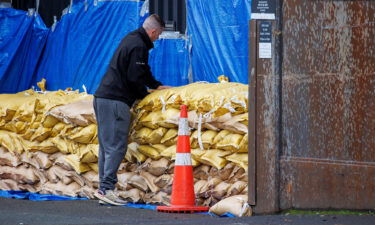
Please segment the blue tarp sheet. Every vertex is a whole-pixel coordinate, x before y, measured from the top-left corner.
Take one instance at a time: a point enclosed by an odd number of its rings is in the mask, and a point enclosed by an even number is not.
[[[188,78],[189,62],[188,45],[186,40],[182,39],[161,39],[154,42],[154,49],[150,50],[149,62],[152,72],[155,78],[160,81],[165,85],[174,86],[178,86],[185,85],[189,83]]]
[[[84,0],[75,0],[73,5],[57,24],[54,29],[46,28],[39,16],[28,16],[26,12],[13,9],[0,9],[0,93],[13,93],[27,89],[34,85],[42,78],[47,78],[47,90],[64,89],[68,87],[83,90],[81,85],[85,85],[89,93],[93,93],[96,89],[120,40],[129,32],[139,27],[147,14],[141,17],[140,13],[143,2],[131,1],[100,1],[88,0],[86,5]],[[248,57],[248,20],[250,16],[250,0],[220,0],[216,1],[200,0],[188,0],[187,4],[189,45],[185,39],[162,39],[155,42],[155,47],[150,53],[149,63],[155,77],[167,85],[176,86],[184,85],[191,81],[202,81],[217,82],[217,76],[224,74],[229,77],[230,81],[248,83],[247,67]],[[190,64],[192,68],[190,80],[188,78]],[[190,53],[188,48],[190,44],[193,46]]]
[[[248,22],[251,12],[251,0],[189,0],[187,3],[187,20],[188,32],[192,39],[192,57],[193,81],[200,81],[217,82],[217,77],[223,74],[229,77],[230,81],[235,82],[248,83]]]
[[[85,11],[85,5],[83,1],[76,2],[71,9],[71,13],[65,14],[57,24],[54,31],[50,33],[41,62],[42,62],[38,69],[33,84],[45,77],[47,81],[47,86],[48,90],[64,89],[67,87],[73,87],[73,89],[82,89],[82,85],[85,85],[89,93],[93,93],[96,89],[102,77],[106,70],[112,55],[123,37],[131,31],[139,28],[140,17],[139,13],[142,2],[130,1],[98,1],[96,7],[91,0],[88,4],[87,11]]]
[[[22,191],[11,191],[13,190],[8,191],[0,190],[0,197],[8,198],[23,199],[28,199],[34,201],[47,201],[52,200],[56,201],[63,200],[87,200],[87,198],[71,197],[65,196],[49,195],[43,194],[33,193]]]
[[[39,16],[28,16],[26,11],[17,10],[6,8],[0,8],[0,88],[1,92],[12,93],[22,90],[29,89],[31,86],[33,75],[38,62],[41,56],[49,31],[45,26],[43,22]]]

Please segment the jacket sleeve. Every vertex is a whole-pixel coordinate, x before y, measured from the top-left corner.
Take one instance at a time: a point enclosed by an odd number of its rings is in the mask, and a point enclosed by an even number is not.
[[[144,48],[134,48],[130,54],[127,74],[128,80],[132,88],[137,92],[136,94],[139,98],[143,98],[148,94],[146,86],[150,88],[155,89],[162,84],[153,77],[148,64],[148,51]]]

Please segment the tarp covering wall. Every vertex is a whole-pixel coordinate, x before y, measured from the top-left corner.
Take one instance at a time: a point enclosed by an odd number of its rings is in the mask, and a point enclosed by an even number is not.
[[[44,77],[47,81],[47,88],[53,90],[69,87],[76,89],[80,88],[85,85],[89,93],[92,93],[97,87],[108,65],[113,53],[124,36],[131,31],[138,28],[140,18],[139,14],[141,2],[129,1],[99,1],[95,4],[90,1],[87,5],[82,1],[74,3],[70,13],[64,15],[49,36],[41,63],[40,67],[38,68],[34,83]]]
[[[30,88],[34,72],[46,41],[49,31],[45,26],[43,22],[39,16],[28,16],[26,11],[17,10],[6,8],[0,8],[0,88],[1,92],[12,93]]]
[[[251,10],[251,0],[187,0],[187,10],[188,32],[192,39],[192,64],[194,81],[202,81],[217,82],[217,76],[224,74],[229,77],[229,80],[235,82],[248,83],[247,67],[248,63],[248,22],[250,18]]]
[[[82,85],[86,86],[88,92],[93,93],[96,89],[120,40],[129,32],[139,27],[147,15],[140,16],[143,1],[115,1],[75,0],[73,6],[67,9],[68,13],[63,16],[52,28],[46,28],[39,16],[28,16],[26,12],[13,9],[0,9],[0,93],[15,93],[29,88],[42,78],[47,78],[47,90],[65,89],[67,87],[83,90]],[[162,39],[155,42],[155,47],[150,53],[149,63],[154,76],[166,85],[177,86],[184,85],[191,81],[202,81],[217,82],[217,76],[224,74],[233,82],[247,83],[248,41],[248,20],[250,16],[250,1],[226,0],[211,1],[205,0],[188,0],[187,5],[189,39]],[[191,65],[192,71],[188,71]]]
[[[189,59],[188,48],[188,44],[186,40],[182,39],[161,39],[154,42],[154,49],[151,50],[149,59],[149,63],[151,67],[152,72],[156,79],[160,81],[164,84],[172,86],[178,86],[185,85],[189,83],[188,79]]]

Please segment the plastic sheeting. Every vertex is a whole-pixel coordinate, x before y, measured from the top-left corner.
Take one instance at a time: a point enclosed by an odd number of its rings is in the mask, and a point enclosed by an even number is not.
[[[13,93],[30,88],[34,72],[43,50],[49,31],[45,26],[43,22],[39,16],[28,16],[27,12],[8,8],[0,8],[0,88],[1,92]]]
[[[251,12],[251,0],[189,0],[187,3],[187,11],[188,32],[192,39],[192,58],[193,80],[200,81],[217,82],[217,77],[223,74],[228,77],[230,81],[235,82],[248,83],[248,22]]]
[[[34,201],[47,201],[51,200],[55,201],[66,200],[88,200],[87,198],[71,197],[65,196],[49,195],[43,194],[33,193],[22,191],[11,191],[13,190],[8,191],[0,190],[0,197],[8,198],[23,199],[28,199]]]
[[[120,40],[129,32],[137,28],[141,25],[148,13],[140,14],[143,5],[143,1],[113,1],[75,0],[73,6],[67,9],[68,13],[50,29],[45,27],[39,16],[28,16],[26,12],[13,9],[0,9],[0,93],[13,93],[27,89],[34,85],[42,78],[47,78],[47,90],[64,89],[68,87],[83,90],[82,85],[85,85],[89,93],[93,93],[96,89],[107,68],[110,59]],[[250,16],[250,0],[220,0],[216,1],[200,0],[188,0],[187,5],[188,14],[189,46],[182,38],[172,39],[162,39],[155,42],[155,47],[150,53],[149,63],[155,77],[164,84],[174,86],[184,85],[189,82],[202,81],[217,82],[217,77],[223,74],[229,77],[230,81],[236,82],[247,83],[248,45],[248,20]],[[192,67],[192,73],[188,70]],[[189,44],[193,46],[190,50]]]
[[[47,89],[52,90],[70,88],[83,90],[81,85],[85,85],[89,93],[93,93],[96,89],[100,81],[106,70],[112,55],[123,37],[129,32],[138,28],[140,21],[139,13],[143,2],[131,1],[88,1],[86,5],[84,1],[74,2],[71,12],[63,16],[61,20],[56,24],[54,31],[52,31],[48,39],[40,66],[33,81],[34,84],[42,78],[46,78],[47,82]]]
[[[179,86],[188,84],[189,56],[187,42],[186,40],[179,38],[181,39],[161,39],[154,42],[154,49],[150,50],[149,62],[152,72],[155,78],[160,81],[165,85],[174,86]]]

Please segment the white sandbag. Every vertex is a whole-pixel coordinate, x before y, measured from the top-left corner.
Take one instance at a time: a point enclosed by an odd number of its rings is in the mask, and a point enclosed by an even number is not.
[[[120,173],[117,175],[118,183],[120,187],[121,190],[127,190],[129,186],[128,183],[128,182],[133,175],[134,177],[135,173],[133,172],[127,172],[123,173]]]
[[[89,171],[81,175],[84,180],[85,184],[92,188],[98,188],[99,186],[99,178],[98,174],[93,171]]]
[[[173,176],[168,174],[165,174],[160,176],[155,179],[154,184],[160,188],[164,188],[169,185],[172,185],[173,181]]]
[[[156,177],[151,174],[147,172],[141,171],[140,176],[142,176],[145,180],[148,186],[151,191],[151,192],[155,193],[159,191],[159,187],[154,184]]]
[[[135,175],[131,177],[129,181],[128,179],[128,183],[134,187],[138,188],[139,189],[144,192],[147,192],[149,189],[146,181],[145,178],[139,175]]]
[[[39,179],[35,174],[32,168],[27,168],[24,166],[20,166],[16,168],[14,167],[13,167],[4,166],[0,167],[0,178],[3,179],[11,179],[16,181],[17,183],[34,184],[40,181],[39,180]]]
[[[251,216],[252,214],[252,210],[248,203],[247,204],[248,199],[247,195],[236,195],[222,200],[211,207],[209,211],[218,215],[223,215],[223,214],[228,212],[238,217],[247,216]]]
[[[241,193],[246,189],[247,189],[247,183],[242,181],[237,181],[233,184],[232,184],[228,190],[228,194],[227,196],[239,195]]]
[[[7,191],[12,190],[16,190],[14,191],[20,190],[16,181],[12,179],[0,179],[0,190],[5,190]]]
[[[140,203],[143,198],[145,194],[144,192],[136,188],[134,188],[127,191],[120,191],[118,192],[120,197],[124,199],[126,201],[136,203]]]
[[[155,176],[160,176],[165,173],[169,165],[170,161],[165,158],[160,158],[162,159],[156,160],[151,162],[147,169],[148,172]]]
[[[18,157],[14,154],[6,150],[2,147],[0,147],[0,166],[5,166],[16,167],[22,163]]]

